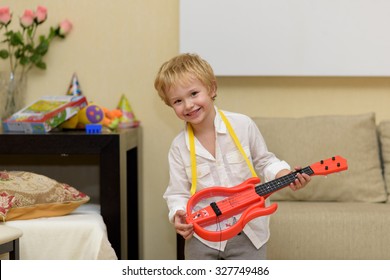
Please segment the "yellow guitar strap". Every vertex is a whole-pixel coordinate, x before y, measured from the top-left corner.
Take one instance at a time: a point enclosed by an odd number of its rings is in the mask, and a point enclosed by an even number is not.
[[[192,196],[196,191],[197,177],[196,161],[195,148],[195,139],[193,130],[191,125],[189,124],[188,123],[187,128],[189,139],[190,149],[191,165],[192,183],[190,192]],[[251,172],[253,177],[258,177],[250,161],[242,147],[230,123],[224,114],[220,109],[219,111],[220,115],[227,128],[229,133],[238,149],[245,160]]]
[[[191,165],[192,183],[190,192],[192,196],[196,191],[197,179],[197,169],[196,164],[195,145],[195,139],[193,130],[191,125],[188,122],[187,127],[189,138],[190,149]]]

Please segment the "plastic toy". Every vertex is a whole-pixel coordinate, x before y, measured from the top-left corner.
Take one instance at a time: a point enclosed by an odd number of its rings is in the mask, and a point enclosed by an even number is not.
[[[123,115],[121,110],[118,109],[110,110],[104,107],[102,107],[104,114],[104,118],[102,122],[103,125],[111,129],[115,129],[117,128],[120,121],[120,119],[122,116]]]
[[[102,125],[100,124],[86,124],[86,128],[85,126],[86,132],[88,134],[100,134],[102,131]]]
[[[107,108],[103,107],[93,104],[91,104],[81,110],[74,116],[60,125],[61,128],[72,129],[81,129],[85,128],[87,124],[99,124],[112,130],[116,129],[119,125],[120,119],[122,116],[122,111],[118,109],[110,110]]]
[[[88,105],[88,106],[81,109],[78,114],[78,124],[84,127],[85,127],[86,124],[101,124],[104,118],[104,113],[103,109],[99,106],[94,104],[90,105]]]
[[[83,108],[74,116],[60,125],[60,128],[73,129],[84,129],[86,124],[102,124],[104,117],[104,113],[102,108],[101,107],[94,104],[92,104]]]
[[[67,95],[78,95],[76,96],[82,95],[82,93],[80,85],[76,73],[74,73],[71,80],[67,93]]]
[[[270,215],[277,210],[277,206],[276,202],[266,207],[265,201],[271,194],[287,186],[295,180],[298,172],[307,174],[311,176],[318,175],[325,175],[346,170],[348,169],[347,160],[338,155],[331,158],[316,163],[302,169],[260,185],[260,179],[256,177],[251,178],[240,184],[234,187],[229,188],[216,186],[203,189],[194,194],[189,200],[187,204],[187,223],[193,224],[195,232],[201,237],[207,240],[217,242],[230,239],[238,234],[250,220],[260,216]],[[242,214],[235,224],[225,229],[220,228],[215,231],[208,230],[204,227],[212,225],[238,214]],[[211,203],[203,209],[197,207],[198,202],[207,199],[214,199],[218,200]],[[221,200],[220,197],[226,197]]]
[[[117,107],[117,109],[118,109],[122,111],[122,116],[120,117],[119,124],[118,126],[121,128],[138,127],[140,123],[136,118],[134,113],[128,100],[125,96],[126,95],[122,95]]]

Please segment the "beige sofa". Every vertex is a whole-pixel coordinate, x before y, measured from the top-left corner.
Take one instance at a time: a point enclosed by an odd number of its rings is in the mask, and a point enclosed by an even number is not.
[[[271,217],[271,236],[268,246],[268,259],[390,259],[390,203],[387,202],[390,188],[390,121],[382,121],[377,125],[374,112],[360,115],[346,116],[318,116],[299,118],[253,118],[266,140],[269,150],[292,165],[305,167],[326,158],[339,155],[348,160],[348,170],[327,176],[312,176],[312,182],[306,188],[295,192],[287,187],[271,195],[271,201],[278,203],[278,209]]]

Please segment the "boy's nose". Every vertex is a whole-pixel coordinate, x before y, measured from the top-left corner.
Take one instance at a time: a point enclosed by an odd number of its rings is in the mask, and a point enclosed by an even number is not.
[[[186,100],[185,102],[185,106],[188,110],[188,108],[192,108],[193,106],[193,102],[190,100]]]

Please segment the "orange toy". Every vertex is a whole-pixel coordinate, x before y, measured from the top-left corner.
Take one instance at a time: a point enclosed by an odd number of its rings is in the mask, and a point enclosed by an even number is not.
[[[307,174],[311,176],[316,175],[325,175],[346,170],[348,167],[346,159],[339,156],[335,156],[330,159],[324,160],[274,180],[256,186],[260,181],[258,177],[251,178],[240,184],[232,188],[220,187],[212,187],[203,189],[193,195],[188,202],[187,207],[187,223],[193,224],[195,232],[201,237],[207,240],[217,242],[230,239],[238,234],[250,220],[260,216],[270,215],[277,210],[277,204],[274,203],[269,206],[265,206],[265,199],[273,193],[287,186],[295,180],[298,172]],[[205,229],[206,226],[218,224],[226,219],[238,214],[242,214],[236,223],[222,230],[218,225],[216,231],[212,231]],[[206,207],[202,209],[196,207],[199,202],[204,199],[215,197],[227,197],[224,199],[212,202]]]
[[[103,125],[112,129],[114,129],[118,126],[120,118],[121,118],[123,114],[121,110],[119,109],[110,110],[104,107],[101,107],[104,113],[104,118],[102,122]]]

